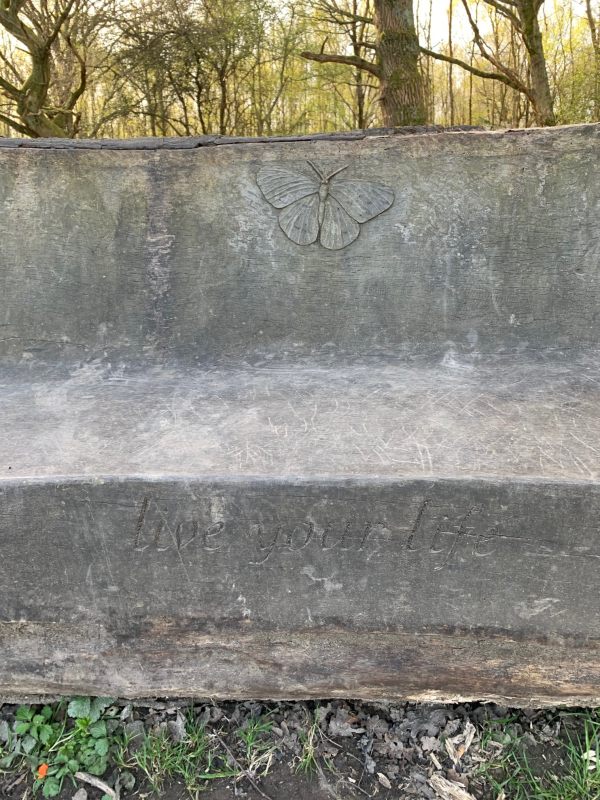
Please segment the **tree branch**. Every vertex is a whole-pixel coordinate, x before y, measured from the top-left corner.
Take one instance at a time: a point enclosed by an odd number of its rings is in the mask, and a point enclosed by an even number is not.
[[[521,86],[512,81],[510,77],[501,72],[493,72],[480,69],[458,58],[448,56],[444,54],[433,51],[421,46],[420,51],[424,54],[435,59],[456,65],[481,78],[497,80],[514,89],[522,91]]]
[[[359,57],[339,54],[316,53],[304,51],[299,54],[304,58],[322,63],[338,63],[348,65],[368,72],[379,78],[380,72],[377,66],[373,63]]]
[[[10,97],[15,100],[17,100],[21,97],[21,93],[19,89],[1,76],[0,77],[0,88]]]
[[[478,25],[471,12],[468,5],[467,0],[462,0],[462,4],[472,29],[475,41],[482,57],[494,66],[498,71],[509,79],[508,85],[525,94],[531,99],[528,87],[521,81],[516,73],[503,64],[488,50],[485,42],[480,32]]]
[[[8,8],[9,12],[13,14],[17,14],[25,3],[25,0],[10,0]]]
[[[18,132],[26,136],[32,136],[33,132],[10,117],[0,112],[0,122],[3,122]]]
[[[517,31],[522,32],[521,21],[515,12],[505,6],[503,2],[499,2],[499,0],[484,0],[484,2],[497,10],[502,15],[510,21]]]
[[[511,6],[515,8],[518,8],[518,3],[514,0],[497,0],[498,3],[503,5],[507,5]],[[484,0],[485,3],[488,0]],[[546,0],[542,0],[543,3]]]
[[[6,66],[14,76],[21,84],[23,80],[15,65],[7,56],[7,55],[0,50],[0,59]]]
[[[56,20],[52,30],[44,45],[45,49],[48,51],[52,46],[67,19],[76,0],[68,0],[62,11]]]
[[[586,13],[590,29],[590,31],[593,47],[595,52],[598,53],[599,48],[599,44],[598,31],[597,25],[592,8],[591,4],[591,0],[586,0]]]
[[[24,24],[17,16],[18,11],[6,10],[0,6],[0,24],[19,41],[29,49],[36,46],[40,46],[40,42],[34,31]]]
[[[71,50],[79,65],[79,85],[73,89],[66,103],[66,108],[72,110],[78,100],[83,94],[87,86],[87,65],[84,58],[80,54],[75,47],[70,36],[70,35],[65,36],[65,40]]]
[[[333,16],[338,14],[349,19],[352,22],[362,22],[368,24],[373,24],[373,18],[353,13],[334,4],[324,2],[319,3],[319,10],[321,10],[333,17]]]

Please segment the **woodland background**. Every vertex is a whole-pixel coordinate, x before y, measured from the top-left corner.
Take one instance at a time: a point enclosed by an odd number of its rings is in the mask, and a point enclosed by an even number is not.
[[[0,0],[0,136],[114,137],[231,134],[243,136],[289,134],[406,124],[479,125],[494,127],[520,127],[600,120],[600,4],[587,0]]]

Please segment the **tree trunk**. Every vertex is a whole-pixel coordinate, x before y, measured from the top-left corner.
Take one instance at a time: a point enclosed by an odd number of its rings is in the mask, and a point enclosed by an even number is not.
[[[594,90],[593,94],[594,112],[594,120],[597,121],[600,119],[600,34],[596,17],[592,8],[591,0],[586,0],[586,12],[589,25],[594,55]]]
[[[55,137],[66,138],[70,135],[68,130],[60,125],[43,111],[43,107],[46,101],[51,79],[50,70],[50,55],[42,48],[37,49],[31,46],[31,58],[32,62],[31,73],[22,88],[17,103],[17,112],[22,123],[29,131],[32,138],[43,137]]]
[[[386,126],[420,125],[426,123],[426,112],[422,78],[419,66],[419,44],[414,21],[412,0],[375,0],[374,5],[375,13],[374,20],[377,31],[377,57],[379,69],[383,118]]]
[[[453,68],[451,61],[448,65],[448,92],[449,114],[449,121],[451,127],[455,124],[454,101]],[[454,54],[453,49],[453,0],[450,0],[448,8],[448,52],[450,57],[452,58]]]
[[[600,121],[600,49],[595,48],[594,53],[594,80],[593,84],[594,86],[593,95],[594,121]]]
[[[528,53],[532,96],[536,121],[541,126],[554,126],[556,122],[545,59],[542,37],[539,25],[538,14],[541,3],[537,0],[521,0],[518,6],[519,16],[521,20],[523,40]]]

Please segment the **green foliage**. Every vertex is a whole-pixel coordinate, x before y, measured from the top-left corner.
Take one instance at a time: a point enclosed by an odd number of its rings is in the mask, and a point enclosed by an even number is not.
[[[482,740],[483,745],[498,741],[503,747],[499,755],[482,767],[482,772],[498,796],[503,791],[508,800],[600,800],[600,710],[561,715],[564,733],[556,747],[555,759],[550,760],[550,748],[544,748],[546,752],[536,754],[528,745],[527,736],[522,734],[510,735],[504,725],[498,729],[498,723],[513,721],[495,720],[494,729],[486,731]]]
[[[233,777],[238,774],[237,768],[230,766],[214,744],[202,725],[190,713],[185,720],[185,734],[180,741],[174,741],[164,729],[146,734],[139,745],[122,748],[116,758],[117,766],[125,770],[136,769],[141,771],[153,791],[159,796],[166,779],[181,780],[191,796],[198,796],[209,780]]]
[[[67,707],[67,713],[69,717],[78,720],[86,720],[91,723],[97,722],[102,716],[104,711],[109,708],[114,701],[112,698],[99,697],[95,698],[83,697],[75,697],[69,703]]]
[[[5,770],[27,766],[35,776],[33,787],[35,792],[41,791],[44,797],[50,798],[59,795],[66,777],[75,781],[75,774],[80,771],[101,777],[108,769],[110,753],[118,746],[122,737],[117,732],[116,709],[110,709],[112,700],[108,698],[77,697],[69,702],[42,706],[24,705],[17,708],[14,724],[0,758],[0,769]]]

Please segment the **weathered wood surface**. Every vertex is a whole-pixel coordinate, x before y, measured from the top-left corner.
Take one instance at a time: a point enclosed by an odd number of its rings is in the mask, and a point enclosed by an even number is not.
[[[0,408],[0,692],[18,694],[75,692],[132,696],[493,698],[520,704],[600,702],[600,344],[599,126],[578,126],[545,131],[357,134],[295,141],[83,143],[0,141]],[[279,209],[256,181],[261,170],[286,169],[314,181],[308,158],[326,175],[348,163],[341,176],[392,190],[394,204],[359,225],[356,240],[340,249],[295,244],[278,224]]]

